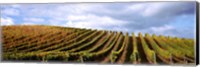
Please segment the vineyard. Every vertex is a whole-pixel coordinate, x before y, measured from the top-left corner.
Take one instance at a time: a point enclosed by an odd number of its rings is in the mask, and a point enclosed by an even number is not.
[[[151,35],[147,33],[144,35],[141,33],[137,34],[131,33],[123,33],[119,31],[96,30],[90,29],[63,27],[54,26],[32,25],[23,25],[19,26],[2,26],[2,52],[3,50],[2,59],[5,61],[25,61],[48,62],[64,62],[68,63],[72,62],[85,63],[91,63],[114,64],[191,64],[195,63],[195,56],[194,45],[195,43],[193,39],[190,39],[174,37],[158,35]]]

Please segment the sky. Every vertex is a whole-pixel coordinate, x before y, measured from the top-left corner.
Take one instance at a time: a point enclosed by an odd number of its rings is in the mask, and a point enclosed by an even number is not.
[[[127,32],[130,34],[133,32],[137,35],[139,32],[152,34],[169,36],[185,38],[194,38],[196,33],[195,31],[196,18],[196,2],[130,2],[128,3],[73,3],[51,4],[1,4],[0,8],[1,10],[1,18],[0,16],[2,26],[9,25],[52,25],[57,26],[72,27],[81,28],[94,29],[103,30],[122,31],[123,33]]]

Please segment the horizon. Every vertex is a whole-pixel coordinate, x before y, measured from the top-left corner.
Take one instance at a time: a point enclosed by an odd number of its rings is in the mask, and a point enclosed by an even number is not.
[[[134,32],[133,32],[129,33],[128,31],[126,32],[119,31],[109,30],[102,30],[98,29],[84,28],[80,28],[76,27],[79,29],[86,29],[90,30],[88,29],[92,30],[103,31],[109,32],[110,31],[118,33],[121,32],[123,33],[121,34],[125,36],[127,32],[129,36],[132,36],[132,33],[134,33],[135,36],[138,37],[139,33],[141,33],[143,37],[144,36],[146,35],[144,34],[149,34],[151,36],[155,35],[153,34],[155,33],[151,34],[147,33],[138,32],[137,34]],[[75,27],[70,27],[60,26],[46,25],[2,25],[5,26],[45,26],[58,27],[72,28],[77,28]],[[161,36],[168,37],[176,38],[185,39],[184,37],[180,37],[172,36],[168,35],[170,36],[161,35],[163,34],[158,35],[154,34],[157,36]],[[188,39],[195,39],[193,38],[185,38]]]

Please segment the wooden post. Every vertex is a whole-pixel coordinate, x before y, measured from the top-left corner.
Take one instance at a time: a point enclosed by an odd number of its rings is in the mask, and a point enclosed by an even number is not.
[[[186,59],[186,56],[184,54],[184,60],[185,64],[189,64],[188,63]]]
[[[154,64],[158,64],[156,62],[156,53],[154,51],[154,57],[155,59]]]
[[[173,64],[173,58],[171,53],[170,56],[170,64]]]
[[[80,56],[81,63],[83,63],[84,62],[83,57],[84,56]]]

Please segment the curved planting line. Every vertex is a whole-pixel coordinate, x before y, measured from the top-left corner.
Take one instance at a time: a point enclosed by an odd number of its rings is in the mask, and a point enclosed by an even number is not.
[[[86,47],[91,45],[95,43],[98,39],[104,35],[105,35],[105,31],[101,32],[101,34],[96,36],[94,39],[91,39],[93,40],[80,46],[76,48],[74,48],[70,50],[66,51],[69,52],[75,52],[83,48],[87,48]]]
[[[169,38],[172,41],[172,43],[175,43],[177,46],[179,46],[179,48],[185,49],[185,51],[190,51],[188,54],[190,54],[191,56],[190,56],[186,54],[186,56],[184,56],[184,60],[183,60],[184,62],[187,63],[187,62],[185,62],[185,60],[191,61],[190,62],[194,62],[194,47],[187,47],[187,45],[183,42],[183,40],[180,39],[181,39],[176,37],[174,38],[169,37]],[[191,38],[190,40],[192,40]],[[192,56],[193,55],[193,56]]]
[[[179,46],[173,43],[169,40],[164,37],[161,37],[167,44],[175,49],[184,53],[185,53],[185,55],[189,57],[194,58],[194,54],[192,52],[179,47]],[[170,37],[170,39],[171,39],[171,38]]]
[[[11,41],[10,44],[4,44],[6,45],[10,45],[3,48],[6,50],[12,48],[14,48],[19,47],[25,45],[23,43],[31,40],[36,40],[34,39],[45,35],[48,33],[51,33],[49,32],[45,32],[47,33],[37,34],[30,37],[28,37],[19,41],[15,42]],[[34,42],[35,41],[33,41],[33,42]]]
[[[92,58],[92,57],[96,57],[96,60],[98,56],[104,55],[105,53],[109,52],[114,47],[114,44],[116,43],[117,39],[116,37],[117,37],[117,35],[114,35],[114,38],[113,39],[115,40],[113,42],[110,41],[109,43],[110,45],[105,49],[96,52],[89,52],[89,51],[82,52],[79,54],[80,55],[80,57],[82,57],[82,58]],[[112,35],[111,35],[112,36]],[[115,38],[115,39],[114,39]],[[81,59],[81,58],[80,59]]]
[[[185,44],[184,44],[183,40],[180,40],[180,38],[173,38],[175,39],[171,40],[171,42],[175,43],[175,44],[184,49],[191,51],[194,49],[190,47],[189,47]],[[193,52],[194,52],[194,51],[193,50]]]
[[[126,58],[126,54],[128,51],[127,50],[129,43],[129,36],[127,32],[125,38],[127,40],[123,41],[126,42],[122,53],[117,62],[119,64],[120,64],[124,63]]]
[[[130,57],[130,59],[134,62],[132,63],[136,64],[141,62],[141,58],[139,54],[138,50],[137,46],[138,47],[136,38],[134,34],[135,33],[132,33],[132,37],[133,43],[132,42],[133,46],[133,51]]]
[[[6,44],[8,45],[12,45],[13,44],[12,48],[13,47],[16,47],[14,46],[15,44],[17,48],[19,46],[21,45],[19,44],[32,40],[33,38],[33,40],[37,38],[47,34],[48,33],[49,33],[57,31],[62,31],[58,29],[53,29],[49,30],[44,30],[48,32],[40,32],[37,34],[33,34],[33,36],[30,36],[23,39],[20,39],[20,41],[15,41],[10,43],[12,44]],[[12,32],[15,33],[19,33],[17,32]],[[26,31],[24,34],[27,33]],[[32,28],[34,27],[29,27]],[[21,36],[23,36],[22,34]],[[16,26],[16,28],[17,28],[17,27]],[[30,33],[30,32],[29,31],[29,33]],[[15,34],[15,36],[16,36],[16,35]]]
[[[6,45],[3,45],[3,51],[6,52],[2,54],[3,60],[8,60],[8,61],[12,60],[23,61],[38,61],[45,62],[49,61],[74,62],[86,62],[117,63],[122,63],[126,62],[128,63],[130,62],[135,64],[140,63],[144,63],[148,62],[154,64],[156,64],[160,62],[163,63],[185,64],[190,63],[188,64],[193,63],[195,62],[194,53],[194,40],[190,39],[171,38],[171,37],[165,38],[167,37],[161,36],[159,37],[155,35],[150,36],[149,34],[146,34],[144,38],[140,32],[138,37],[136,37],[133,32],[131,38],[128,34],[127,32],[125,36],[121,33],[123,32],[106,31],[90,30],[86,29],[72,28],[57,27],[51,26],[49,26],[44,29],[42,28],[44,31],[40,30],[38,31],[42,31],[37,33],[37,31],[33,29],[36,29],[21,27],[16,29],[17,31],[11,33],[12,32],[5,32],[3,33],[8,35],[2,37],[7,39],[12,38],[14,38],[3,42]],[[29,33],[31,32],[26,32],[24,30],[30,31],[33,31],[35,35],[31,34]],[[15,30],[15,27],[13,27],[8,31]],[[15,33],[20,36],[14,36],[14,34],[12,33]],[[9,41],[13,41],[14,42],[6,43]],[[23,31],[19,31],[23,29],[24,29]],[[24,31],[24,36],[23,34]],[[22,40],[17,40],[20,39]],[[10,51],[12,52],[7,52]]]
[[[95,48],[98,49],[100,46],[103,46],[103,45],[101,45],[101,43],[106,43],[104,42],[109,37],[109,33],[107,31],[104,31],[106,33],[98,39],[96,42],[91,45],[85,48],[82,48],[83,49],[77,50],[76,52],[82,52],[87,50]],[[96,48],[96,46],[99,46],[98,48]],[[100,46],[99,45],[100,44]]]
[[[194,53],[194,47],[189,47],[183,42],[184,41],[179,38],[175,38],[174,40],[174,44],[175,42],[179,47],[183,47],[182,48],[192,52],[193,55]]]
[[[171,41],[176,44],[182,48],[186,50],[187,50],[191,51],[194,56],[194,47],[192,46],[187,46],[184,42],[184,41],[179,38],[175,38],[175,39]]]
[[[182,39],[182,40],[187,47],[191,47],[190,48],[193,53],[195,51],[195,47],[194,40],[192,39]],[[194,62],[194,58],[188,58],[186,57],[187,60],[191,62]]]
[[[112,36],[108,41],[100,50],[107,49],[105,48],[109,47],[110,43],[112,43],[112,42],[116,37],[117,36],[114,31],[112,35],[116,35],[114,36]]]
[[[188,39],[182,39],[187,46],[193,48],[194,48],[194,44],[195,46],[194,41],[195,40]]]
[[[45,49],[46,48],[49,47],[50,49],[48,49],[48,51],[57,51],[58,49],[60,49],[60,48],[55,48],[55,47],[53,47],[55,45],[55,46],[59,46],[60,47],[60,46],[63,46],[63,48],[65,47],[63,45],[66,43],[61,41],[57,43],[52,45],[49,45],[49,46],[44,47],[40,49]],[[90,31],[87,32],[86,30],[86,34],[85,33],[84,34],[77,37],[83,38],[84,36],[83,35],[86,35],[93,32],[93,31],[90,32]],[[67,44],[67,46],[70,46],[70,44]],[[73,42],[72,39],[71,42]],[[67,41],[67,42],[70,42],[70,41]],[[61,48],[62,48],[62,47]],[[40,51],[40,50],[39,51]]]
[[[70,54],[72,55],[76,55],[86,52],[93,52],[100,47],[103,47],[106,42],[112,37],[113,33],[109,34],[102,42],[97,43],[97,45],[96,45],[90,49],[78,52],[72,53]]]
[[[75,56],[79,56],[79,57],[78,61],[82,61],[83,63],[83,56],[84,56],[93,51],[99,48],[99,47],[103,47],[104,45],[109,39],[112,35],[114,33],[109,34],[108,32],[107,35],[103,37],[103,39],[101,39],[95,44],[97,45],[95,45],[89,49],[84,50],[82,51],[69,53],[70,57]],[[105,38],[106,39],[104,39],[104,38]]]
[[[113,63],[117,60],[117,59],[119,55],[120,54],[121,54],[126,44],[126,42],[125,44],[126,39],[127,38],[123,39],[124,41],[121,47],[118,51],[116,50],[117,51],[112,51],[111,54],[110,59],[112,64]],[[124,38],[123,34],[121,37]],[[122,41],[121,39],[120,42]]]
[[[46,39],[42,41],[39,41],[40,42],[32,43],[32,44],[28,45],[27,46],[25,45],[27,47],[23,47],[21,49],[18,49],[21,50],[22,52],[30,52],[30,51],[35,51],[45,47],[44,48],[56,44],[62,41],[62,39],[58,40],[54,39],[58,37],[62,37],[63,35],[60,33],[52,35],[52,37],[51,36],[49,36],[45,38],[49,38],[49,39]],[[23,48],[27,48],[27,49],[23,49]],[[65,36],[66,34],[64,34]],[[41,44],[43,44],[42,46]],[[56,41],[55,41],[56,40]],[[23,49],[23,50],[22,49]]]
[[[46,62],[52,60],[67,61],[68,61],[69,55],[68,53],[64,52],[38,52],[40,53],[36,52],[31,52],[25,53],[21,52],[17,53],[10,52],[6,53],[5,53],[1,56],[3,56],[3,60],[16,60],[20,61],[18,60],[29,61],[37,61]]]
[[[64,42],[66,42],[78,36],[80,36],[78,35],[88,31],[90,30],[82,30],[84,31],[79,31],[70,35],[65,36],[67,37],[62,38],[58,44],[54,44],[50,46],[47,46],[44,48],[37,51],[45,51],[53,49],[59,46]],[[55,40],[57,40],[56,38]]]
[[[24,41],[16,42],[16,44],[20,44],[16,46],[11,48],[6,48],[9,50],[6,50],[10,52],[11,51],[18,51],[18,49],[24,48],[28,47],[32,45],[32,43],[37,43],[35,42],[39,41],[39,38],[44,37],[45,37],[46,34],[49,34],[48,33],[44,34],[41,34],[40,36],[33,38],[29,38],[28,40]],[[58,34],[60,32],[56,32],[53,34]],[[14,43],[14,42],[13,41],[13,43]],[[27,46],[27,44],[28,44],[28,45]]]
[[[170,52],[171,54],[172,52],[173,57],[170,59],[174,59],[175,57],[178,58],[184,58],[185,56],[184,55],[186,54],[181,51],[177,50],[174,48],[170,46],[164,41],[159,37],[158,37],[154,35],[153,34],[153,39],[156,40],[154,41],[158,43],[156,44],[158,44],[164,49]],[[172,60],[171,62],[173,62]]]
[[[64,35],[68,35],[68,33],[64,33],[62,34],[61,32],[57,32],[55,33],[50,34],[52,35],[48,35],[41,38],[45,38],[41,40],[42,39],[34,39],[39,41],[38,42],[28,43],[30,44],[26,45],[16,48],[18,50],[23,52],[27,52],[34,51],[41,48],[42,47],[48,46],[49,44],[47,43],[53,43],[49,45],[51,45],[55,42],[59,42],[62,40],[53,41],[57,39],[54,38],[63,37]],[[51,36],[52,36],[52,37],[51,38]],[[28,40],[28,42],[29,42],[29,41]],[[42,44],[44,45],[41,45]]]
[[[34,32],[34,30],[29,32],[27,32],[29,31],[25,32],[23,30],[27,30],[29,29],[23,29],[21,30],[23,31],[18,31],[20,32],[24,32],[23,33],[24,34],[18,35],[17,34],[18,32],[13,32],[14,33],[17,35],[14,35],[15,36],[11,39],[6,40],[8,39],[5,39],[5,41],[12,42],[8,40],[11,40],[14,42],[17,41],[21,40],[19,41],[26,39],[26,37],[31,38],[33,38],[30,36],[37,35],[39,34],[37,33],[41,34],[53,32],[53,30],[45,30],[35,33],[30,33],[30,32]],[[69,31],[69,29],[67,33],[69,33],[69,34],[73,32],[74,31]],[[57,29],[57,31],[63,31],[58,29]],[[29,27],[32,28],[34,27]],[[44,32],[45,31],[47,32]],[[18,37],[19,37],[19,38],[18,39]],[[16,40],[16,38],[17,38],[17,39]],[[8,42],[8,44],[9,44],[9,43]]]
[[[57,49],[55,50],[52,51],[65,51],[69,49],[69,51],[71,47],[72,48],[81,44],[85,42],[87,42],[87,40],[88,40],[92,37],[93,37],[99,33],[99,31],[95,31],[95,32],[90,35],[91,36],[87,36],[83,39],[80,39],[80,42],[79,40],[75,40],[74,43],[68,45]],[[77,41],[77,42],[76,43],[76,41]]]
[[[121,41],[123,38],[122,32],[119,32],[121,33],[117,33],[120,35],[116,38],[120,38],[117,40],[117,42],[112,50],[113,51],[108,54],[110,55],[108,55],[103,59],[101,63],[107,63],[112,60],[112,52],[118,50],[116,49],[120,47],[119,46],[121,42]]]
[[[18,48],[18,50],[23,52],[30,52],[30,51],[33,51],[39,49],[40,47],[43,47],[43,46],[48,46],[47,43],[52,43],[55,42],[55,41],[52,40],[55,40],[55,38],[57,38],[57,37],[61,37],[62,35],[61,35],[62,33],[57,33],[58,34],[50,35],[45,37],[47,39],[40,40],[40,39],[35,39],[38,40],[38,42],[31,43],[27,45],[24,45],[24,46]],[[67,35],[66,33],[65,35]],[[53,41],[53,42],[52,42]]]
[[[60,51],[57,49],[61,48],[60,49],[65,47],[66,46],[70,45],[70,44],[75,42],[75,41],[84,37],[89,34],[93,33],[95,31],[88,31],[86,32],[82,34],[81,34],[75,38],[72,39],[66,42],[63,42],[59,44],[52,46],[46,50],[44,51]],[[72,46],[72,45],[71,44],[71,46]]]
[[[109,35],[109,37],[105,39],[102,43],[98,45],[93,48],[87,50],[87,52],[97,52],[100,50],[104,50],[103,49],[104,46],[106,48],[105,46],[109,46],[110,42],[115,39],[113,38],[117,36],[116,35],[114,36],[113,37],[114,33],[115,32],[111,32]],[[99,50],[96,49],[99,48],[100,47],[101,48]],[[100,46],[101,46],[103,47],[101,47]],[[97,50],[97,51],[96,51],[96,50]]]
[[[112,49],[118,38],[116,38],[120,36],[119,35],[115,35],[113,39],[115,41],[111,42],[110,40],[109,44],[110,44],[108,47],[97,52],[88,53],[91,54],[87,56],[98,56],[107,52]]]
[[[149,34],[145,34],[146,42],[148,42],[156,53],[161,60],[166,63],[168,64],[172,63],[170,61],[171,57],[171,53],[159,47]]]
[[[36,34],[34,33],[29,33],[32,32],[36,32],[34,31],[38,28],[40,28],[40,30],[46,30],[45,27],[36,26],[27,28],[24,26],[18,26],[14,27],[13,25],[13,27],[9,26],[11,27],[5,26],[2,27],[3,29],[2,33],[3,31],[3,35],[7,35],[9,36],[4,36],[7,38],[3,38],[6,40],[2,43],[7,44],[8,44],[13,41],[14,42],[19,40],[23,40],[24,38],[30,35]],[[9,28],[6,30],[4,30],[5,27]],[[45,33],[47,31],[43,32],[45,31],[41,32],[41,33]],[[13,28],[15,29],[12,29]]]
[[[144,50],[144,52],[146,56],[146,57],[150,64],[151,63],[156,64],[157,63],[156,60],[156,56],[155,58],[156,55],[154,51],[150,49],[143,37],[141,33],[139,33],[139,38],[141,41],[142,46]]]
[[[114,45],[117,40],[117,37],[120,35],[114,35],[113,38],[113,40],[109,41],[108,44],[109,44],[107,48],[105,49],[103,49],[97,52],[92,52],[91,54],[95,56],[97,56],[106,52],[110,50]],[[88,50],[88,52],[89,52],[89,51]]]
[[[176,51],[178,51],[183,54],[179,54],[178,52],[177,55],[181,55],[182,57],[180,58],[180,57],[173,57],[173,59],[175,59],[178,63],[187,63],[185,62],[186,56],[189,56],[189,57],[193,55],[190,53],[190,51],[187,51],[170,42],[169,40],[165,39],[165,37],[161,36],[161,39],[164,40],[169,46],[173,47]],[[194,54],[193,57],[194,57]],[[189,52],[189,53],[188,52]],[[175,55],[176,56],[176,55]]]

